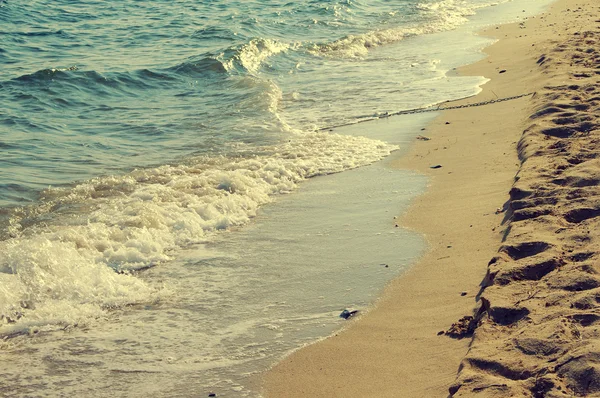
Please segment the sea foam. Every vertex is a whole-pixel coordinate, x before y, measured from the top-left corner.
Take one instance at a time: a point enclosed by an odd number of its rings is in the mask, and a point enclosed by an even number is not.
[[[292,192],[302,180],[315,176],[334,173],[368,164],[387,156],[395,147],[382,142],[365,138],[315,132],[306,134],[293,133],[285,143],[246,151],[242,146],[230,156],[191,158],[184,164],[136,170],[126,175],[95,178],[71,188],[51,188],[44,192],[44,199],[38,207],[13,214],[10,229],[12,237],[0,243],[0,315],[9,328],[3,328],[5,334],[29,328],[34,324],[68,325],[101,315],[107,309],[156,299],[161,294],[138,278],[131,272],[169,261],[181,248],[209,241],[219,231],[246,224],[255,215],[261,206],[273,200],[274,195]]]
[[[310,52],[317,55],[340,58],[366,57],[370,49],[400,41],[408,37],[446,31],[454,29],[468,21],[467,17],[474,15],[477,9],[489,6],[491,3],[475,5],[463,0],[443,0],[438,2],[429,3],[425,2],[417,3],[416,7],[424,19],[417,24],[403,24],[402,26],[384,29],[379,29],[360,34],[346,36],[330,43],[315,44],[310,47]]]

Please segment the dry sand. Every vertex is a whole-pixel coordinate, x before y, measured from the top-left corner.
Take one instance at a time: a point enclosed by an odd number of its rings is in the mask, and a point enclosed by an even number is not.
[[[375,308],[351,323],[348,328],[331,337],[293,353],[263,376],[265,397],[447,397],[449,391],[455,396],[532,397],[600,396],[600,126],[600,4],[595,0],[561,0],[547,13],[516,24],[504,25],[484,33],[502,39],[486,50],[489,57],[460,71],[492,78],[479,96],[461,102],[467,103],[534,92],[533,96],[482,106],[446,111],[424,133],[430,141],[418,141],[397,166],[414,169],[431,176],[431,187],[401,220],[402,224],[425,234],[431,248],[416,266],[388,286]],[[443,168],[429,169],[433,164],[441,164]],[[465,315],[464,322],[450,326]],[[449,331],[459,334],[450,338]]]

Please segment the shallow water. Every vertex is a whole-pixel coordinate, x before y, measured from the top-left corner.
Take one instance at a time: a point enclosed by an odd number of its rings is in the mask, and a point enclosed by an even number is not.
[[[31,353],[15,360],[23,369],[6,368],[2,375],[6,382],[19,387],[22,394],[35,391],[43,395],[50,390],[20,381],[21,370],[61,385],[59,391],[68,395],[125,396],[188,396],[216,391],[221,396],[254,396],[247,383],[255,373],[265,368],[288,351],[329,333],[346,322],[337,316],[345,308],[365,309],[386,281],[406,268],[425,246],[419,236],[394,226],[393,214],[401,202],[403,207],[424,186],[425,178],[411,173],[390,170],[379,164],[335,176],[322,178],[304,187],[295,195],[284,198],[275,206],[268,206],[251,226],[222,236],[209,245],[183,250],[176,260],[150,270],[140,277],[150,286],[165,286],[161,300],[111,314],[108,322],[97,321],[80,328],[69,329],[58,337],[39,333],[28,346]],[[85,383],[78,382],[83,368],[87,374]],[[50,373],[52,368],[61,368],[62,374]]]

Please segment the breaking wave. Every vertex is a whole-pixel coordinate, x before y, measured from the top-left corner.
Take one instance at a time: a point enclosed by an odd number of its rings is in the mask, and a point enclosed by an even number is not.
[[[5,228],[9,233],[0,244],[0,315],[8,327],[2,329],[4,334],[26,330],[34,325],[69,325],[93,316],[99,316],[108,309],[155,299],[159,293],[134,276],[132,272],[169,261],[181,248],[209,241],[219,231],[246,224],[255,215],[261,206],[273,200],[274,195],[291,192],[302,179],[339,172],[371,163],[388,155],[396,147],[374,140],[323,133],[292,134],[286,143],[245,151],[242,146],[233,157],[195,157],[183,164],[136,170],[126,175],[96,178],[71,188],[50,189],[44,192],[40,205],[15,210]]]

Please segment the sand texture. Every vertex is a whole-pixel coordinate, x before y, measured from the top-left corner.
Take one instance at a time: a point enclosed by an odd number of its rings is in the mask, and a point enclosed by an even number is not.
[[[541,84],[533,100],[533,110],[517,148],[521,165],[510,194],[509,207],[506,216],[509,222],[505,238],[497,254],[490,260],[480,295],[481,309],[476,317],[479,322],[468,354],[462,362],[457,382],[449,390],[457,397],[477,395],[494,397],[525,396],[541,397],[600,396],[600,24],[599,7],[591,2],[571,2],[560,5],[564,20],[553,22],[561,37],[554,36],[550,48],[539,56],[536,67],[542,72]]]
[[[462,69],[461,73],[490,77],[479,96],[448,105],[466,104],[535,92],[532,96],[481,106],[446,111],[422,133],[431,140],[417,140],[407,155],[397,161],[396,167],[410,168],[431,176],[431,186],[400,219],[402,225],[425,234],[430,248],[416,266],[390,284],[372,310],[349,322],[349,327],[331,337],[291,354],[262,377],[264,397],[448,397],[485,396],[495,397],[526,396],[533,397],[600,396],[600,310],[600,157],[600,4],[595,0],[560,0],[548,13],[484,32],[501,40],[485,50],[489,57]]]

